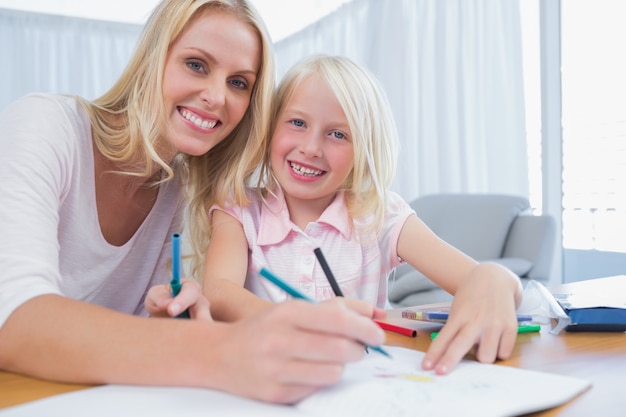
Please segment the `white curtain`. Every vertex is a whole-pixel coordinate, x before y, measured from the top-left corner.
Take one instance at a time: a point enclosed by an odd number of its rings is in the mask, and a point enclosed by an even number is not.
[[[328,53],[348,56],[368,68],[382,83],[390,100],[400,135],[401,149],[395,182],[392,188],[408,200],[424,194],[447,192],[475,192],[510,193],[528,196],[528,173],[524,107],[520,15],[518,0],[353,0],[319,21],[276,44],[279,77],[297,60],[312,53]]]
[[[0,111],[13,100],[29,92],[50,92],[64,94],[76,94],[91,99],[95,98],[105,92],[116,80],[131,56],[141,29],[140,25],[109,22],[0,9]]]
[[[316,23],[275,44],[280,75],[299,58],[318,52],[346,55],[370,69],[384,85],[395,115],[401,141],[401,149],[397,173],[393,188],[408,200],[424,194],[443,192],[498,192],[528,195],[528,177],[522,70],[522,53],[519,2],[524,0],[352,0]],[[96,98],[112,85],[129,59],[141,29],[140,25],[90,20],[0,9],[0,110],[17,97],[32,91],[41,91],[82,95],[87,98]]]

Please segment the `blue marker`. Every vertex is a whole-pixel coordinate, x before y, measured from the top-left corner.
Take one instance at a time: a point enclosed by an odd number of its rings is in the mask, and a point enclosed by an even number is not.
[[[173,233],[171,237],[172,241],[172,278],[170,284],[172,291],[172,296],[177,296],[181,289],[182,285],[180,281],[181,263],[181,252],[180,247],[181,243],[180,240],[181,236],[180,233]],[[175,318],[190,318],[189,310],[185,310]]]
[[[441,322],[443,323],[447,322],[449,313],[446,311],[425,311],[403,310],[401,313],[402,318],[414,320],[437,322]],[[533,322],[533,317],[529,315],[517,315],[517,322]]]
[[[267,279],[274,284],[286,292],[293,297],[314,303],[316,302],[304,294],[292,287],[284,281],[265,268],[261,268],[260,275]],[[377,351],[382,354],[391,358],[391,355],[382,348],[366,345],[366,348]]]

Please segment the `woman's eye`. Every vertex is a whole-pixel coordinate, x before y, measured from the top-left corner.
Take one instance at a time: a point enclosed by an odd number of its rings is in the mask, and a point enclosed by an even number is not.
[[[239,89],[246,89],[248,86],[247,82],[237,79],[235,80],[231,80],[230,83],[235,87]]]
[[[295,126],[299,127],[303,127],[304,126],[304,122],[302,120],[296,119],[294,121],[293,119],[291,123]]]
[[[204,70],[204,68],[202,64],[196,61],[189,61],[187,64],[188,67],[194,71],[199,72],[205,71]]]

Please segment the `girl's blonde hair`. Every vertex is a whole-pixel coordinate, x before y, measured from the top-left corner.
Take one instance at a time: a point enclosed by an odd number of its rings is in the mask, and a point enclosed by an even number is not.
[[[348,213],[361,229],[369,229],[380,230],[384,221],[387,192],[395,175],[398,143],[397,131],[391,109],[383,89],[379,82],[372,74],[346,57],[323,55],[316,55],[301,61],[289,69],[281,81],[275,94],[268,142],[260,171],[258,186],[266,191],[276,189],[279,185],[271,171],[270,154],[271,137],[275,129],[278,118],[285,107],[294,91],[305,78],[312,74],[320,76],[329,86],[334,93],[346,116],[353,141],[354,157],[354,167],[342,187],[345,191]]]
[[[201,278],[209,232],[208,208],[215,203],[222,204],[227,196],[239,204],[246,204],[245,183],[258,165],[263,153],[263,138],[267,136],[271,97],[275,83],[275,70],[273,46],[264,22],[255,8],[246,0],[163,0],[155,7],[142,32],[134,54],[118,81],[104,94],[92,102],[78,98],[89,114],[92,124],[94,142],[100,152],[120,168],[120,174],[145,178],[153,175],[157,166],[166,172],[165,180],[171,179],[176,169],[182,176],[182,181],[187,187],[188,217],[194,224],[188,228],[194,254],[191,274]],[[157,153],[167,114],[163,99],[163,74],[168,53],[171,47],[191,23],[209,13],[226,13],[235,16],[254,30],[258,35],[261,46],[261,63],[253,89],[249,106],[241,121],[227,137],[205,154],[200,156],[178,155],[172,165],[160,157]]]

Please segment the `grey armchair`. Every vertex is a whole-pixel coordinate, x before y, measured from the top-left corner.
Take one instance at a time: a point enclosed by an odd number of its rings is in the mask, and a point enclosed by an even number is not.
[[[556,237],[556,228],[555,219],[549,215],[531,215],[528,199],[519,196],[499,194],[434,194],[420,197],[410,203],[417,214],[438,236],[478,261],[491,261],[499,263],[507,267],[519,276],[524,284],[527,280],[532,279],[548,283],[552,267]],[[440,288],[410,265],[406,264],[399,267],[389,276],[389,300],[392,307],[412,306],[451,300],[452,296]]]

